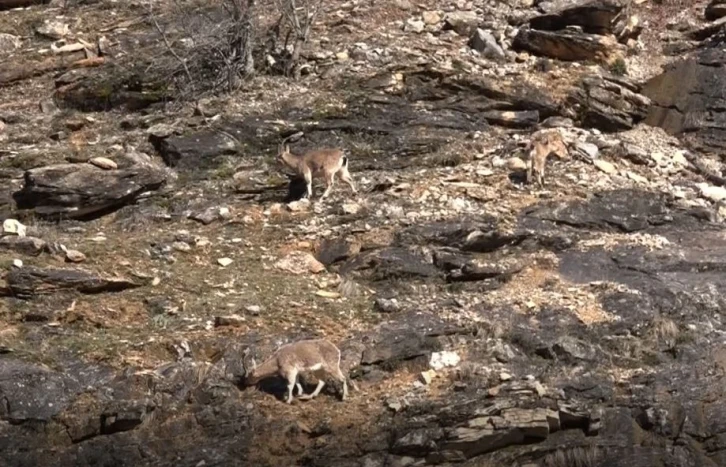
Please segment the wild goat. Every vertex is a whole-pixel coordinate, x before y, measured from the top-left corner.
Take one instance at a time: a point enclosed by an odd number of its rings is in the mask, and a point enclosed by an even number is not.
[[[547,158],[552,154],[556,155],[559,159],[567,159],[569,155],[566,145],[562,136],[558,130],[547,130],[533,133],[528,146],[529,152],[529,161],[527,173],[527,183],[532,183],[535,176],[540,187],[544,185],[545,179],[545,169]]]
[[[348,158],[342,149],[326,148],[309,151],[301,155],[296,155],[290,152],[289,146],[285,144],[280,146],[278,153],[278,159],[284,164],[295,171],[297,175],[303,176],[307,187],[307,197],[311,199],[313,194],[312,187],[312,182],[314,178],[324,177],[326,186],[324,193],[320,199],[325,199],[329,194],[334,184],[335,175],[339,173],[342,180],[349,185],[354,193],[358,193],[348,170]]]
[[[287,381],[288,392],[286,402],[291,403],[293,399],[293,389],[297,388],[299,399],[308,400],[317,396],[325,385],[324,379],[326,374],[343,383],[342,401],[348,397],[347,379],[340,369],[341,351],[332,343],[325,339],[314,339],[312,340],[304,340],[282,346],[261,365],[256,366],[254,359],[250,360],[253,368],[249,369],[246,361],[247,355],[243,358],[243,365],[245,372],[245,386],[254,385],[267,378],[277,376],[281,377]],[[318,378],[317,386],[313,393],[305,395],[298,380],[298,374],[304,372],[313,372]],[[351,381],[352,387],[357,390],[357,386]]]

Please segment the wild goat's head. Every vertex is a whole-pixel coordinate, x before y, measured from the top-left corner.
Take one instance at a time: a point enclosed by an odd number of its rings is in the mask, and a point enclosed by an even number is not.
[[[257,367],[256,360],[252,357],[249,347],[243,352],[242,363],[242,367],[244,371],[244,375],[243,380],[246,384],[252,378]]]
[[[277,162],[281,164],[288,165],[290,160],[291,160],[292,154],[290,151],[289,145],[285,144],[286,143],[281,143],[278,147]]]

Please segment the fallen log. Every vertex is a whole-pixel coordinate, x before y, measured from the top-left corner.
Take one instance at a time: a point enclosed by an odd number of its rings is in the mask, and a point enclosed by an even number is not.
[[[76,68],[86,68],[99,66],[105,63],[105,57],[92,57],[88,58],[85,51],[81,50],[63,56],[55,57],[50,57],[40,61],[26,61],[15,64],[4,70],[0,70],[0,88],[8,86],[20,81],[44,75],[48,73],[63,71]]]

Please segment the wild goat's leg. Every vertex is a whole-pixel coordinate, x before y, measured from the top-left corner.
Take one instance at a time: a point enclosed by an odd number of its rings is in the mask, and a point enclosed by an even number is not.
[[[344,182],[348,184],[353,192],[353,193],[357,193],[357,190],[350,174],[348,171],[347,167],[346,168],[345,165],[341,171],[341,178]]]
[[[329,194],[334,185],[334,180],[335,174],[333,173],[329,175],[326,175],[325,180],[326,184],[326,188],[322,196],[321,195],[321,200],[326,198]]]
[[[319,378],[317,386],[313,393],[312,393],[308,395],[305,395],[298,397],[302,400],[308,400],[312,399],[318,395],[322,389],[325,384],[324,380]]]
[[[307,193],[307,199],[312,200],[313,191],[312,190],[312,173],[308,170],[304,172],[304,178],[306,183]]]
[[[291,369],[286,375],[286,379],[288,383],[288,396],[286,402],[289,404],[293,401],[293,389],[295,388],[297,379],[297,371]]]
[[[336,377],[338,380],[342,382],[343,387],[343,391],[342,400],[346,400],[348,396],[347,378],[345,376],[342,372],[342,371],[338,369]]]

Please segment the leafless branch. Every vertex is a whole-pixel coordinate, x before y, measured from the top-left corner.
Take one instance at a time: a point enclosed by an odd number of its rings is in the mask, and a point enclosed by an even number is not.
[[[287,42],[290,35],[294,35],[293,49],[287,61],[285,68],[285,74],[290,75],[295,71],[296,76],[299,71],[298,64],[302,49],[309,39],[310,34],[320,8],[322,4],[322,0],[302,0],[303,5],[299,7],[298,0],[275,0],[276,5],[284,17],[289,28],[288,34],[285,43],[287,49]]]

